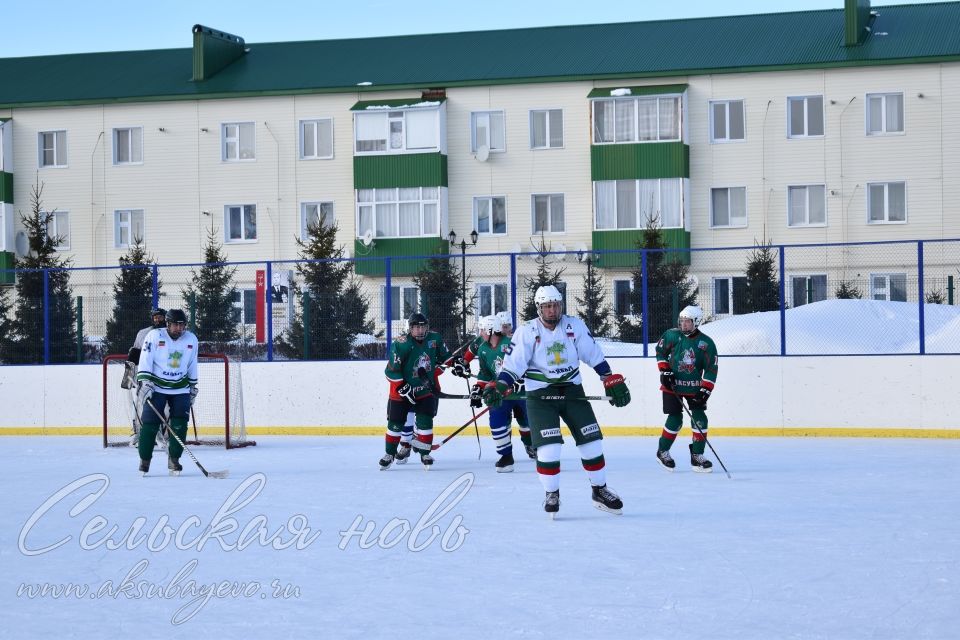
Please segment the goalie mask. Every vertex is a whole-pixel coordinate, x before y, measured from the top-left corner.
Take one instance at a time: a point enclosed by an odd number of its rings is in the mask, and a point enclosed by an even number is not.
[[[154,328],[160,328],[165,326],[166,322],[166,310],[158,307],[154,308],[150,311],[151,322]]]
[[[703,315],[700,307],[691,305],[684,308],[679,314],[678,323],[680,329],[683,334],[688,336],[696,332],[702,321]],[[688,325],[685,329],[683,320],[687,319],[692,325]]]

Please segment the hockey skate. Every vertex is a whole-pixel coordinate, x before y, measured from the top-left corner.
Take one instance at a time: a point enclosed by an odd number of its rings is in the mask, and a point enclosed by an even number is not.
[[[559,490],[555,491],[547,491],[543,505],[544,511],[554,520],[559,511],[560,503]]]
[[[395,455],[387,453],[379,460],[379,464],[380,470],[385,470],[389,468],[395,460]]]
[[[529,444],[524,446],[525,451],[529,458],[533,460],[537,459],[537,448]]]
[[[182,466],[179,461],[179,458],[168,457],[168,468],[170,476],[179,476],[182,470]]]
[[[592,486],[592,499],[596,508],[606,512],[618,515],[622,513],[623,503],[619,497],[605,485],[600,486]]]
[[[691,463],[694,472],[703,473],[712,473],[712,462],[705,458],[704,454],[697,454],[692,452],[692,445],[689,445],[691,452]]]
[[[514,460],[512,453],[508,453],[503,455],[495,464],[496,471],[499,473],[513,472]]]
[[[675,467],[675,462],[668,450],[658,450],[656,455],[658,460],[659,464],[672,473]]]
[[[408,443],[404,443],[400,442],[397,452],[395,456],[395,460],[396,464],[406,464],[412,451],[412,446]]]
[[[139,471],[143,477],[149,470],[150,464],[150,460],[140,459]]]
[[[434,461],[433,457],[428,453],[421,453],[421,462],[424,466],[424,470],[429,470],[432,465],[433,465]]]

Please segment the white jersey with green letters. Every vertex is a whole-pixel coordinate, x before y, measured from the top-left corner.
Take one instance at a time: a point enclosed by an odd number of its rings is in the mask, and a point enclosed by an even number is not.
[[[153,382],[159,392],[170,394],[190,393],[190,387],[198,384],[198,368],[197,359],[199,350],[197,338],[192,332],[185,330],[178,340],[173,340],[165,328],[159,328],[149,332],[144,340],[138,367],[137,380]]]
[[[522,324],[512,338],[511,344],[505,349],[502,370],[516,379],[525,378],[527,392],[558,384],[580,384],[582,380],[579,370],[579,363],[584,362],[593,368],[605,360],[604,354],[589,332],[583,320],[562,314],[555,328],[551,331],[537,318]]]

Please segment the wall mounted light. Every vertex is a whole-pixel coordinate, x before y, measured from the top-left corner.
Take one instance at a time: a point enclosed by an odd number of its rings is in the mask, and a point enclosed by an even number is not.
[[[922,93],[918,93],[917,96],[917,98],[922,99],[924,98],[924,94]]]
[[[159,127],[158,130],[160,132],[164,132],[167,130],[163,127]]]
[[[205,133],[209,131],[209,129],[205,127],[200,129],[202,131],[200,132],[205,132]]]

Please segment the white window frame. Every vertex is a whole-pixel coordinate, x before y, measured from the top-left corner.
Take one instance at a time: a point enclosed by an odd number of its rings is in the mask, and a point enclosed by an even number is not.
[[[566,217],[565,194],[561,193],[536,193],[531,195],[530,205],[531,207],[531,230],[533,234],[538,234],[542,232],[536,229],[536,203],[538,198],[547,198],[547,228],[541,231],[546,234],[557,235],[566,233]],[[552,222],[553,214],[553,204],[556,197],[560,198],[563,205],[563,229],[554,231]]]
[[[236,299],[232,298],[231,300],[233,307],[237,312],[237,318],[240,323],[244,325],[256,325],[256,289],[241,289],[237,288],[232,292],[236,295]],[[248,298],[251,299],[254,306],[254,310],[252,317],[248,318],[246,312],[246,305]]]
[[[633,293],[634,289],[634,282],[632,278],[614,278],[612,281],[610,290],[612,294],[612,310],[615,316],[622,317],[630,315],[631,311],[630,306],[629,295]],[[627,283],[628,287],[628,292],[627,309],[620,309],[619,307],[617,295],[617,285],[620,283]]]
[[[441,209],[441,201],[443,194],[440,187],[410,187],[419,190],[419,200],[401,200],[401,192],[407,188],[361,189],[356,191],[356,212],[355,227],[357,231],[357,238],[362,237],[368,228],[372,229],[376,238],[396,238],[439,237],[442,214]],[[400,233],[400,204],[419,203],[419,212],[420,232],[415,235],[379,235],[377,227],[377,210],[378,206],[394,208],[392,214],[395,221],[395,227]],[[433,220],[432,229],[428,230],[424,226],[425,213],[431,205],[435,208],[435,216]],[[435,191],[436,198],[425,197],[424,194],[427,189]],[[370,217],[370,223],[369,227],[362,222],[365,211]],[[363,199],[369,197],[373,199]]]
[[[678,142],[683,140],[685,122],[684,101],[682,94],[660,94],[647,96],[606,98],[592,100],[591,109],[591,142],[596,145],[609,144],[624,144],[672,142]],[[640,111],[637,105],[637,101],[657,99],[657,114],[656,137],[651,139],[640,139]],[[612,140],[600,141],[596,140],[597,127],[596,104],[611,102],[614,107],[614,128]],[[633,133],[631,139],[617,140],[616,135],[616,112],[617,104],[633,100]],[[675,132],[677,137],[662,137],[660,122],[662,115],[661,108],[662,100],[676,100],[678,115]]]
[[[819,94],[804,95],[788,96],[786,103],[786,130],[788,139],[815,139],[824,137],[826,128],[825,115],[825,109],[823,95]],[[823,132],[816,134],[809,134],[810,126],[810,99],[820,99],[820,105],[821,123],[823,127]],[[804,110],[804,131],[801,133],[796,133],[792,131],[792,113],[791,106],[793,102],[803,100]]]
[[[507,282],[486,282],[476,284],[474,288],[475,304],[475,316],[478,320],[485,315],[490,315],[498,313],[502,311],[510,312],[510,290]],[[489,293],[492,312],[489,314],[482,314],[481,309],[482,297],[483,295],[481,290],[487,290]],[[496,297],[496,287],[503,287],[504,295],[504,305],[502,308],[498,307]]]
[[[143,128],[139,126],[132,126],[130,127],[116,127],[112,129],[113,145],[113,164],[116,166],[133,165],[139,165],[143,164]],[[120,155],[121,145],[119,140],[120,132],[128,132],[129,136],[126,146],[126,151],[130,160],[121,160]],[[139,140],[139,158],[135,158],[135,150],[137,150],[134,140]]]
[[[222,162],[256,162],[256,123],[253,121],[237,121],[235,122],[225,122],[221,123],[221,158]],[[249,157],[243,157],[243,150],[241,144],[243,137],[243,129],[249,126],[252,130],[252,146]],[[228,127],[237,127],[236,137],[228,135]],[[235,144],[235,153],[231,154],[228,151],[231,143]]]
[[[399,316],[390,318],[391,321],[406,321],[410,314],[415,313],[420,311],[420,297],[418,287],[412,283],[400,283],[392,282],[391,287],[397,289],[398,311]],[[388,322],[388,310],[386,304],[386,284],[380,285],[382,314],[380,319],[384,322]],[[408,312],[404,311],[404,293],[412,290],[414,301],[413,309]]]
[[[39,213],[43,216],[52,214],[52,217],[46,228],[47,237],[52,238],[63,235],[63,243],[54,245],[53,248],[58,251],[71,250],[70,217],[68,211],[52,210],[54,211],[42,211]],[[66,225],[66,233],[61,233],[61,226]],[[51,224],[53,227],[52,234],[50,228]]]
[[[746,125],[745,100],[741,98],[737,99],[717,100],[709,101],[708,112],[710,140],[711,144],[716,144],[739,143],[746,142]],[[743,133],[743,137],[739,138],[734,138],[730,137],[730,105],[733,103],[740,103],[741,107],[741,125]],[[724,106],[725,128],[725,136],[716,136],[715,106]]]
[[[711,187],[709,197],[709,229],[739,229],[749,227],[749,205],[745,186],[735,186]],[[715,223],[714,204],[714,198],[713,196],[715,191],[727,191],[727,204],[730,223],[726,225],[719,225]],[[734,217],[730,208],[730,191],[733,189],[742,189],[744,193],[743,203],[744,202],[743,220],[742,224],[733,224]]]
[[[531,150],[561,149],[565,147],[564,128],[564,110],[560,108],[529,109],[529,142]],[[535,120],[541,116],[543,117],[546,144],[542,146],[536,146],[534,137],[535,125]],[[554,112],[559,113],[560,121],[560,140],[558,145],[552,144],[551,115]]]
[[[786,191],[786,207],[787,227],[792,228],[827,227],[828,223],[827,192],[825,184],[808,184],[804,185],[788,185]],[[805,222],[801,223],[791,223],[790,219],[791,209],[791,190],[803,189],[805,192],[805,207],[804,211],[805,217]],[[810,187],[820,187],[823,191],[823,204],[824,218],[823,222],[810,223]]]
[[[320,218],[321,227],[327,227],[332,226],[335,222],[335,210],[333,201],[305,201],[300,204],[301,240],[305,241],[309,237],[308,226],[308,208],[313,206],[317,207],[318,214]],[[329,209],[328,215],[321,215],[324,208]]]
[[[129,208],[125,209],[115,209],[114,214],[114,248],[119,249],[127,249],[135,243],[134,231],[136,218],[139,218],[140,224],[142,231],[141,241],[145,240],[146,231],[145,226],[146,219],[142,208]],[[127,242],[122,241],[122,230],[126,230]],[[122,219],[126,215],[126,222]]]
[[[248,244],[258,242],[259,238],[257,234],[258,221],[256,220],[257,216],[257,205],[254,203],[246,203],[242,204],[232,204],[224,205],[224,242],[230,244]],[[239,209],[240,210],[241,234],[241,238],[231,238],[230,218],[232,209]],[[246,238],[247,233],[247,217],[246,215],[248,208],[252,208],[254,219],[254,238]]]
[[[302,160],[325,160],[334,158],[334,135],[333,118],[325,117],[327,118],[319,118],[301,119],[298,126],[299,136],[299,158]],[[322,125],[329,128],[330,149],[329,154],[320,154],[320,129]],[[313,154],[307,154],[305,150],[308,137],[312,141],[314,152]],[[312,125],[313,129],[312,135],[307,135],[306,128],[308,125]]]
[[[67,151],[67,132],[64,128],[59,130],[50,130],[38,132],[38,168],[65,168],[68,166]],[[44,163],[44,137],[48,135],[53,135],[53,144],[52,148],[53,156],[53,161],[49,164]]]
[[[870,300],[879,300],[892,301],[892,287],[890,281],[892,277],[902,277],[904,280],[904,299],[901,301],[907,301],[908,297],[906,288],[908,282],[906,273],[890,273],[885,272],[881,273],[871,273],[869,277],[870,295]],[[885,285],[881,288],[877,288],[875,279],[883,279]],[[879,294],[883,294],[881,298],[876,297]]]
[[[736,315],[734,295],[735,290],[734,281],[738,279],[745,279],[744,275],[728,275],[730,276],[719,275],[711,278],[711,292],[713,308],[713,315],[717,317],[728,317]],[[726,301],[728,309],[726,313],[719,311],[717,305],[717,281],[727,281],[727,299]]]
[[[428,153],[441,149],[442,134],[440,128],[441,108],[437,107],[425,107],[413,108],[400,106],[395,108],[373,109],[355,112],[353,140],[354,155],[383,155],[413,153]],[[412,112],[433,114],[433,134],[435,145],[427,147],[408,147],[408,140],[409,126],[407,122],[407,114]],[[383,117],[382,138],[374,138],[364,139],[365,142],[383,143],[383,148],[359,150],[358,123],[363,116],[372,116]],[[397,124],[399,129],[397,141],[391,133],[391,124]]]
[[[506,149],[505,112],[502,110],[490,110],[486,111],[477,111],[471,112],[471,152],[476,153],[479,147],[477,136],[477,129],[478,123],[486,122],[486,127],[487,147],[489,152],[494,153],[504,153]],[[492,133],[494,119],[499,119],[499,125],[501,129],[502,143],[495,145]]]
[[[505,235],[509,232],[506,204],[506,196],[502,195],[492,195],[490,196],[475,196],[473,199],[473,229],[476,229],[479,235]],[[494,204],[495,199],[503,201],[504,223],[504,230],[499,232],[494,230],[493,218]],[[482,231],[479,222],[479,210],[481,201],[488,201],[489,205],[490,219],[489,221],[490,231]]]
[[[875,92],[865,94],[865,132],[867,136],[890,136],[905,135],[905,104],[903,92]],[[887,131],[887,121],[888,99],[899,96],[900,104],[901,130]],[[876,130],[871,130],[872,121],[871,117],[870,100],[877,98],[882,100],[880,120],[881,127]]]
[[[684,229],[685,221],[684,207],[685,191],[682,178],[654,178],[652,179],[631,179],[595,181],[592,195],[594,199],[594,206],[593,229],[598,231],[607,230],[641,230],[646,228],[648,223],[652,218],[648,215],[644,215],[640,200],[640,182],[656,182],[657,211],[661,214],[658,222],[662,228],[671,229]],[[636,215],[633,226],[619,226],[618,208],[619,204],[619,190],[614,185],[614,211],[612,212],[615,225],[608,227],[600,227],[601,207],[599,193],[601,184],[616,183],[633,182],[633,205]],[[678,224],[666,226],[663,219],[663,183],[668,180],[679,180],[677,193],[680,197],[677,210],[679,214]]]
[[[892,225],[907,224],[909,217],[907,208],[908,198],[906,180],[892,180],[881,182],[868,182],[865,192],[866,196],[866,220],[868,225]],[[890,208],[890,184],[903,184],[904,201],[903,206],[904,216],[903,220],[889,220]],[[871,189],[876,186],[884,186],[884,216],[882,220],[876,220],[872,219],[871,199]]]
[[[793,308],[807,304],[809,304],[806,299],[807,283],[810,279],[819,277],[823,278],[825,282],[823,291],[824,297],[820,300],[815,300],[812,302],[817,302],[825,300],[829,297],[829,292],[828,288],[829,282],[828,275],[824,273],[799,273],[789,275],[789,288],[788,295],[790,298],[790,303]],[[804,282],[804,300],[798,304],[796,299],[794,285],[795,281],[803,278]]]

